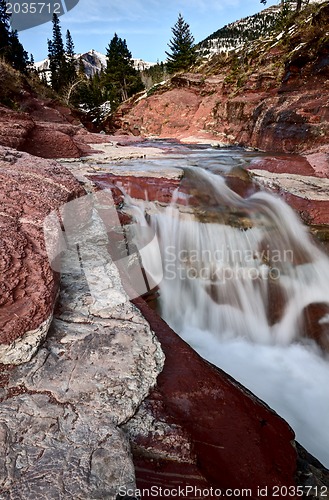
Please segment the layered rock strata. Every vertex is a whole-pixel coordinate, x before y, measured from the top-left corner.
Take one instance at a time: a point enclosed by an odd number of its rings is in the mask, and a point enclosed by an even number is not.
[[[32,359],[19,367],[5,370],[3,387],[0,391],[0,496],[2,500],[19,499],[81,498],[85,499],[100,498],[116,499],[121,488],[135,488],[135,477],[129,442],[119,426],[132,417],[142,401],[148,394],[163,366],[164,357],[157,340],[148,323],[130,302],[122,287],[117,269],[109,260],[107,249],[107,239],[98,219],[94,216],[89,231],[84,253],[94,259],[96,238],[99,263],[86,277],[83,271],[77,268],[70,252],[65,255],[60,298],[48,337]],[[98,294],[90,291],[91,281],[101,287]]]
[[[1,231],[1,276],[0,285],[1,289],[0,306],[0,363],[17,364],[28,361],[35,352],[47,333],[52,317],[55,302],[59,288],[59,275],[50,266],[45,245],[43,228],[44,220],[50,211],[58,209],[66,203],[85,194],[78,182],[66,169],[60,167],[56,162],[44,160],[0,146],[0,181],[3,187],[0,195],[1,203],[0,221]]]

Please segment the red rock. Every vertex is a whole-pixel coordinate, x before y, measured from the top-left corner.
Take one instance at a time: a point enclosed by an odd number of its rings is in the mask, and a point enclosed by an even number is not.
[[[142,489],[149,489],[152,485],[163,489],[192,486],[201,490],[209,489],[213,486],[204,476],[199,469],[192,439],[190,435],[177,421],[173,416],[167,413],[162,394],[158,389],[154,389],[141,406],[137,413],[137,419],[133,418],[124,429],[129,435],[133,453],[135,470],[137,478],[137,488]],[[203,500],[204,495],[200,493],[195,495],[188,494],[188,498],[195,498]],[[163,495],[152,495],[144,494],[142,498],[164,498]],[[150,426],[145,428],[145,420],[152,422]],[[209,498],[215,498],[212,494]]]
[[[159,177],[154,177],[140,176],[136,177],[130,176],[107,174],[101,174],[92,176],[88,176],[94,183],[97,188],[102,189],[112,188],[115,204],[120,204],[123,200],[122,188],[133,198],[151,201],[156,201],[164,203],[170,203],[174,191],[180,184],[180,179],[170,179]]]
[[[270,156],[262,157],[255,159],[251,161],[248,167],[249,169],[266,170],[270,172],[277,173],[297,173],[300,175],[309,176],[313,176],[317,174],[314,171],[314,170],[305,157],[297,155],[284,155],[280,156]]]
[[[51,317],[58,291],[59,277],[50,267],[45,247],[43,232],[43,221],[50,211],[58,208],[75,197],[85,194],[77,181],[67,170],[56,163],[33,157],[27,154],[0,147],[0,181],[3,188],[0,194],[1,215],[0,220],[1,231],[0,262],[1,271],[0,284],[1,293],[0,306],[0,362],[4,362],[1,349],[6,345],[15,349],[15,343],[28,332],[39,329],[42,324]],[[33,353],[31,348],[30,357]]]
[[[166,356],[164,369],[158,378],[157,389],[165,408],[165,413],[188,433],[192,442],[199,474],[196,479],[190,478],[191,484],[200,480],[200,473],[210,484],[220,488],[252,488],[252,498],[257,498],[257,486],[295,485],[296,459],[296,451],[292,443],[294,435],[289,426],[276,414],[230,377],[219,369],[206,362],[170,329],[159,316],[140,299],[135,299],[135,303],[150,323],[152,328],[156,332]],[[152,475],[149,467],[136,470],[138,484],[146,485],[151,481],[155,484],[163,484],[164,479],[168,487],[179,484],[184,484],[184,478],[180,478],[160,469],[162,462],[158,460],[154,465]]]
[[[283,192],[282,195],[287,203],[298,212],[301,218],[306,224],[319,225],[329,225],[329,201],[319,200],[310,200],[294,195],[290,193]]]
[[[60,158],[62,157],[77,158],[81,156],[81,152],[70,135],[61,131],[42,125],[36,125],[29,135],[21,149],[33,155],[45,158]]]
[[[329,303],[313,303],[306,307],[303,312],[303,318],[305,335],[315,340],[325,351],[329,351]]]
[[[232,94],[228,84],[223,85],[227,75],[223,72],[208,78],[201,74],[188,74],[173,78],[171,84],[148,97],[133,104],[126,103],[118,111],[116,122],[121,131],[147,136],[156,135],[160,137],[181,139],[193,136],[221,142],[227,144],[239,144],[258,148],[269,151],[295,153],[317,148],[326,143],[329,130],[329,109],[324,89],[327,85],[326,75],[308,75],[306,87],[304,79],[297,79],[294,85],[277,84],[277,74],[268,71],[264,73],[261,68],[255,67],[243,87],[235,88]],[[274,51],[269,56],[273,63],[283,55]]]
[[[56,100],[36,98],[24,90],[19,97],[21,101],[21,112],[14,111],[4,106],[0,106],[0,145],[14,148],[38,156],[46,158],[75,158],[97,152],[88,145],[94,143],[105,143],[111,141],[106,135],[89,133],[72,113],[70,109],[60,104]]]
[[[33,130],[34,126],[34,121],[30,118],[28,114],[15,112],[3,106],[0,106],[0,145],[3,146],[13,147],[14,148],[19,149],[25,141],[29,133]]]

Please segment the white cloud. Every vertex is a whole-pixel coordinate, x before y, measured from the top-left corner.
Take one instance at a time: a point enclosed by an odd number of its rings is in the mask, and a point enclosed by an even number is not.
[[[66,22],[71,22],[72,24],[102,22],[108,21],[111,22],[117,22],[124,21],[128,22],[141,20],[146,17],[148,12],[146,7],[148,2],[142,2],[139,0],[125,0],[125,2],[119,2],[112,0],[80,0],[79,4],[73,9],[70,13],[66,14]]]

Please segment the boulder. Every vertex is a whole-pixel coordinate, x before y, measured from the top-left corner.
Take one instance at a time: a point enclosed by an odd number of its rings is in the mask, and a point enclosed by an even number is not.
[[[59,276],[50,266],[45,246],[43,231],[43,221],[50,211],[55,210],[76,197],[86,194],[75,178],[64,168],[53,161],[48,161],[6,148],[0,147],[0,181],[3,188],[0,194],[1,206],[0,223],[2,235],[0,257],[1,268],[0,287],[1,291],[0,306],[0,363],[9,364],[18,364],[29,360],[48,331],[59,286]]]
[[[103,499],[115,499],[121,488],[135,488],[135,476],[129,443],[120,426],[132,417],[143,400],[155,384],[157,375],[162,369],[164,357],[159,344],[149,325],[138,310],[131,304],[121,285],[117,269],[105,260],[103,265],[95,266],[88,279],[100,286],[98,295],[90,293],[89,282],[80,267],[75,268],[68,251],[63,257],[65,272],[62,276],[61,291],[51,328],[46,339],[31,360],[19,366],[4,367],[0,384],[0,497],[4,500],[28,500],[58,498]],[[87,227],[86,239],[90,242],[83,250],[94,257],[94,240],[97,239],[99,253],[105,256],[107,240],[105,233],[102,242],[97,231],[97,220],[93,219],[93,224]],[[41,286],[39,281],[34,277],[36,287]]]
[[[303,319],[305,335],[315,340],[321,347],[325,351],[329,352],[329,303],[313,303],[304,308],[302,320]]]
[[[193,349],[174,333],[166,323],[139,298],[133,302],[138,306],[156,333],[166,357],[164,368],[157,381],[157,388],[147,399],[143,407],[126,428],[132,442],[136,471],[137,484],[144,487],[154,485],[172,487],[183,486],[187,484],[222,489],[251,489],[251,498],[258,498],[257,487],[295,486],[296,460],[296,450],[293,443],[294,434],[289,425],[267,406],[224,372],[202,359]],[[198,499],[204,498],[199,494]],[[175,461],[176,467],[171,462]]]

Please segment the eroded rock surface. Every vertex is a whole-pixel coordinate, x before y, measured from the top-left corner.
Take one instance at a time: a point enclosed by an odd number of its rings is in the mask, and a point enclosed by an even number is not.
[[[88,281],[81,269],[75,267],[70,251],[65,258],[60,299],[52,326],[47,339],[32,360],[7,373],[7,381],[1,391],[0,418],[0,499],[22,499],[79,498],[89,500],[93,498],[115,499],[120,487],[131,488],[135,486],[133,465],[128,440],[118,426],[131,418],[154,384],[163,365],[164,357],[159,344],[148,323],[130,302],[122,287],[116,267],[106,257],[106,236],[101,244],[98,235],[93,232],[98,223],[96,219],[90,228],[89,243],[85,247],[85,255],[89,251],[92,259],[95,251],[93,240],[98,238],[98,266],[88,272]],[[96,283],[92,294],[87,281]]]
[[[142,409],[126,427],[132,441],[136,464],[137,483],[143,486],[154,484],[172,486],[191,484],[210,484],[223,490],[227,488],[251,488],[253,498],[257,498],[257,486],[288,485],[295,485],[296,451],[293,445],[294,433],[282,419],[225,373],[206,362],[169,328],[165,322],[140,299],[136,299],[136,303],[157,333],[166,356],[164,368],[158,378],[157,390],[148,397]],[[169,457],[167,451],[168,441],[172,441],[171,450],[174,455],[180,450],[176,474],[168,465]],[[139,433],[137,424],[142,415],[144,420]],[[169,416],[171,432],[164,431],[169,422],[165,415]],[[160,464],[164,466],[163,474],[157,474]]]
[[[15,111],[4,106],[0,106],[0,145],[12,148],[45,158],[78,158],[86,154],[93,154],[93,150],[88,144],[93,143],[107,143],[111,141],[108,136],[90,133],[85,129],[78,119],[74,117],[69,109],[49,99],[40,99],[29,96],[23,96],[21,107],[27,111]]]
[[[51,210],[55,210],[69,201],[85,194],[78,182],[66,169],[61,167],[55,162],[48,161],[6,148],[0,146],[0,181],[3,188],[0,194],[0,225],[1,229],[0,258],[1,273],[0,282],[0,363],[18,364],[29,360],[46,334],[51,320],[56,297],[58,293],[59,277],[50,267],[44,241],[43,228],[44,219]]]
[[[256,182],[283,196],[287,203],[295,209],[305,223],[315,225],[329,225],[329,199],[328,195],[329,181],[327,177],[323,178],[309,175],[302,175],[298,173],[281,173],[271,171],[254,169],[251,172]]]

